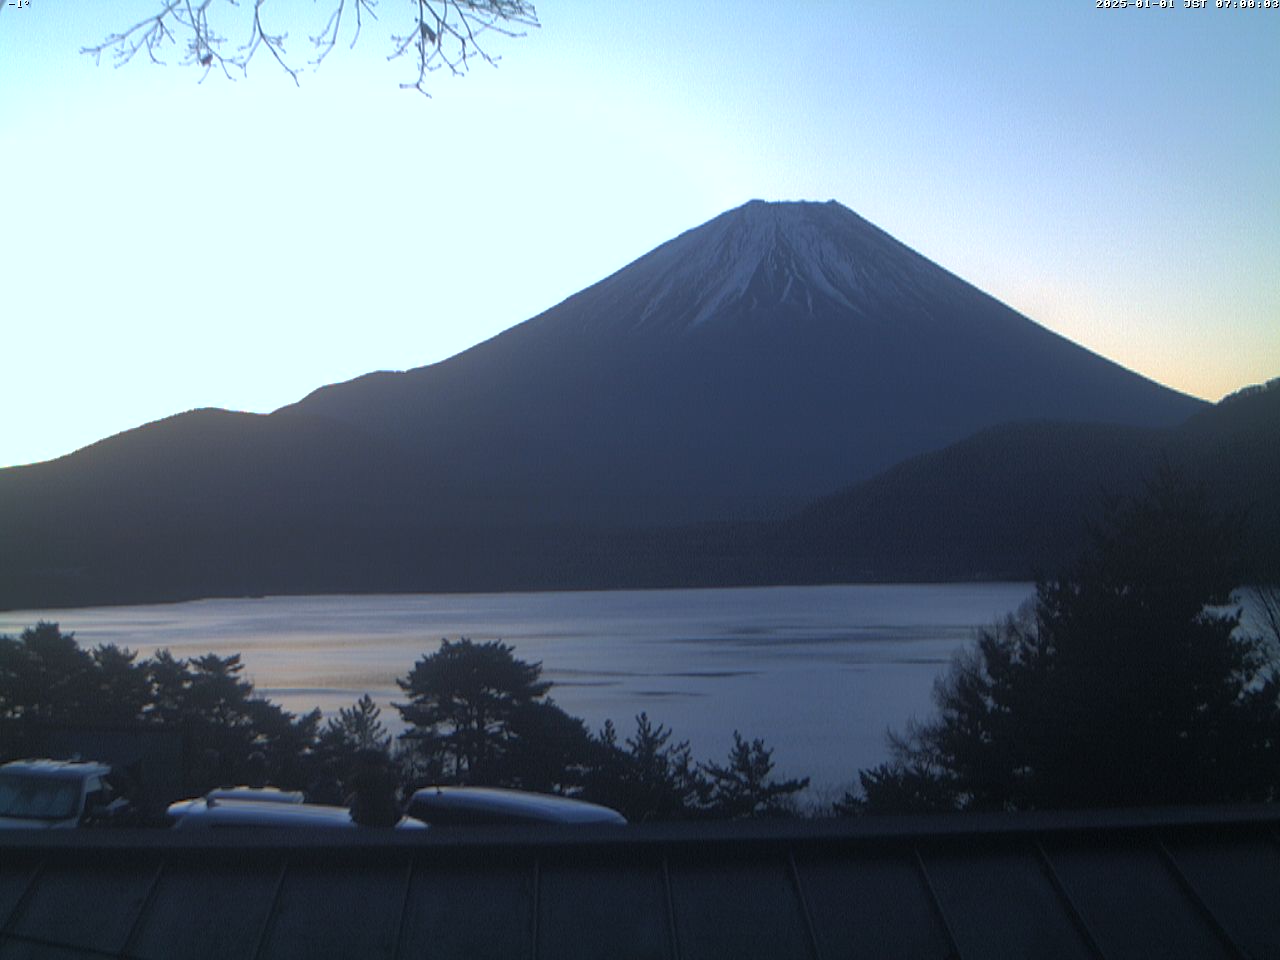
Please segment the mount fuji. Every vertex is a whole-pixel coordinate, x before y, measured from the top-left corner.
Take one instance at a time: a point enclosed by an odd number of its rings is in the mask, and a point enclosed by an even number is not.
[[[432,481],[430,498],[488,521],[638,524],[768,516],[870,476],[908,457],[944,446],[1000,422],[1043,419],[1162,426],[1180,422],[1202,406],[1050,332],[911,250],[838,203],[771,203],[753,201],[689,231],[543,314],[442,363],[401,373],[379,373],[319,390],[288,410],[334,419],[388,439],[413,456]]]
[[[1038,325],[923,257],[838,203],[749,202],[675,238],[544,313],[445,361],[400,373],[380,372],[324,388],[267,416],[196,410],[110,438],[55,461],[0,471],[0,606],[75,605],[237,594],[634,585],[634,575],[602,573],[602,564],[629,553],[643,557],[644,585],[681,582],[680,565],[695,556],[704,571],[719,563],[689,525],[771,521],[903,462],[1009,421],[1066,421],[1153,428],[1179,424],[1205,405],[1110,362]]]

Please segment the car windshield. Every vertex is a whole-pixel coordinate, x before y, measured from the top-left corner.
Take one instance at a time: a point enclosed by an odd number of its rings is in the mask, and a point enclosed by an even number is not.
[[[46,820],[62,820],[76,815],[80,793],[79,781],[49,777],[6,774],[0,774],[0,817]]]

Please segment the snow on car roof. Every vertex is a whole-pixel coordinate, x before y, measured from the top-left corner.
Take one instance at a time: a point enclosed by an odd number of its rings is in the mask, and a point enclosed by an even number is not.
[[[175,818],[174,829],[200,829],[214,827],[292,827],[315,828],[360,828],[351,818],[347,807],[313,804],[297,804],[263,800],[237,800],[210,804],[203,799],[176,802],[169,806],[169,814]],[[395,829],[424,829],[427,825],[406,816],[396,825]]]
[[[110,773],[112,769],[109,765],[94,761],[76,761],[41,759],[15,760],[0,766],[0,773],[14,773],[31,774],[49,777],[61,777],[69,779],[80,779],[87,775],[105,775]]]
[[[515,817],[523,819],[562,823],[597,823],[602,822],[625,823],[625,817],[610,808],[567,797],[501,788],[485,787],[442,786],[423,787],[414,793],[409,805],[420,803],[437,809],[470,810]]]

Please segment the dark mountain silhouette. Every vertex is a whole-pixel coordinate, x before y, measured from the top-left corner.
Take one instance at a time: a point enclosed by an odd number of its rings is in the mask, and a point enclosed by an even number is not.
[[[1104,495],[1133,492],[1166,435],[1162,429],[1079,423],[1031,422],[1000,425],[939,451],[912,458],[871,479],[814,504],[784,526],[783,553],[819,561],[812,578],[843,580],[898,578],[908,580],[985,579],[1023,579],[1053,570],[1079,552],[1084,518],[1097,511]]]
[[[1243,513],[1246,541],[1251,551],[1247,559],[1253,574],[1280,583],[1280,451],[1280,377],[1263,385],[1247,388],[1198,413],[1175,431],[1167,450],[1171,465],[1202,483],[1217,496],[1224,507]]]
[[[232,594],[259,594],[296,584],[297,572],[316,568],[315,550],[321,549],[342,561],[347,543],[367,548],[365,531],[393,526],[412,506],[413,485],[399,452],[389,443],[333,421],[299,415],[275,417],[199,409],[112,437],[54,461],[0,471],[0,603],[9,607],[48,604],[94,604]]]
[[[13,607],[282,592],[537,588],[768,581],[797,575],[765,531],[802,504],[1006,421],[1089,421],[1136,429],[1178,425],[1204,406],[1099,357],[1039,326],[920,256],[837,203],[751,203],[691,230],[541,315],[442,363],[402,373],[378,373],[326,388],[268,417],[199,410],[138,429],[51,462],[0,472],[0,605]]]
[[[821,500],[764,534],[770,545],[757,551],[775,557],[791,578],[809,581],[886,580],[1022,579],[1059,573],[1082,549],[1089,519],[1097,519],[1107,498],[1136,494],[1162,463],[1190,482],[1203,485],[1220,507],[1243,514],[1250,575],[1280,575],[1280,444],[1280,380],[1268,387],[1241,391],[1173,428],[1145,428],[1098,424],[1041,422],[1008,424],[989,429],[947,448],[907,460],[876,477]]]
[[[403,373],[380,373],[316,391],[295,408],[349,423],[392,440],[415,456],[437,502],[478,517],[633,524],[770,515],[874,474],[907,457],[947,445],[988,426],[1016,419],[1078,420],[1157,426],[1181,422],[1203,403],[1165,389],[1053,334],[934,264],[837,203],[763,203],[756,200],[691,230],[547,312],[445,362]]]

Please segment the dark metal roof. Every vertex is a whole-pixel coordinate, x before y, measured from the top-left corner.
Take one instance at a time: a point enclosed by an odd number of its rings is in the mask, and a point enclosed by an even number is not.
[[[0,960],[12,958],[339,958],[767,958],[1194,958],[1235,957],[1280,958],[1280,808],[1207,809],[614,827],[492,828],[403,834],[372,830],[179,833],[93,830],[0,835]]]

